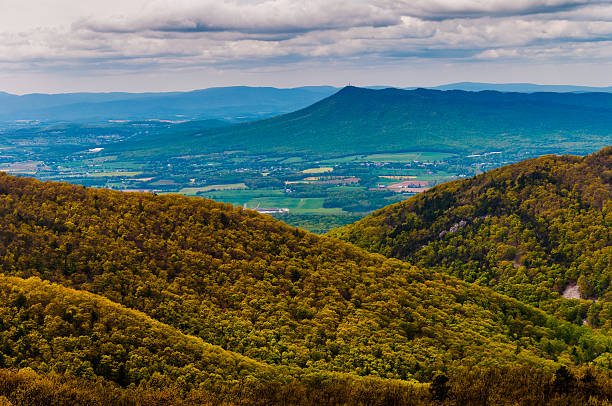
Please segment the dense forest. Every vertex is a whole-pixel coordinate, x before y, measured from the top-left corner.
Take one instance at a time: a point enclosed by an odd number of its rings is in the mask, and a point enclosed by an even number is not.
[[[371,253],[340,240],[308,233],[256,212],[200,198],[121,192],[0,175],[0,345],[0,394],[14,404],[25,404],[24,390],[35,405],[52,396],[49,387],[60,387],[61,404],[83,396],[93,403],[129,403],[142,397],[152,404],[173,403],[173,399],[199,404],[226,402],[230,404],[432,404],[477,404],[518,395],[527,404],[607,404],[612,354],[612,339],[588,327],[560,320],[532,306],[452,276]]]
[[[354,224],[332,231],[332,235],[348,240],[366,249],[409,261],[418,266],[453,275],[469,282],[475,282],[560,315],[571,321],[609,330],[612,324],[612,146],[588,156],[546,156],[503,167],[472,178],[443,184],[403,202],[382,209]],[[581,300],[560,298],[564,291],[575,286]]]

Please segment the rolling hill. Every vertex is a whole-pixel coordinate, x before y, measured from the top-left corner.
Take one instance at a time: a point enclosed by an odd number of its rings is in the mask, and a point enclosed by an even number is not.
[[[122,385],[146,383],[157,379],[156,386],[170,385],[177,379],[186,380],[185,385],[194,387],[205,386],[210,389],[223,384],[231,384],[248,376],[271,379],[272,368],[206,343],[198,338],[188,336],[141,313],[121,306],[103,297],[84,291],[78,291],[35,278],[24,279],[15,277],[0,276],[0,307],[2,314],[2,330],[0,340],[3,344],[2,357],[2,367],[26,366],[44,373],[53,372],[61,374],[67,373],[87,378],[99,376]]]
[[[511,399],[509,391],[550,401],[560,396],[580,405],[585,396],[604,396],[612,339],[585,327],[564,322],[526,304],[456,278],[369,253],[350,244],[292,228],[268,216],[203,199],[120,192],[0,175],[0,254],[2,303],[0,352],[6,368],[31,368],[40,373],[69,373],[83,379],[102,379],[122,385],[157,380],[187,379],[203,391],[216,380],[231,385],[233,376],[243,377],[262,392],[247,392],[253,401],[271,402],[270,396],[293,396],[304,404],[352,404],[356,393],[362,393],[365,404],[411,404],[433,400],[418,382],[432,382],[434,400],[450,391],[468,405],[496,398]],[[576,377],[587,372],[559,370],[560,364],[591,366],[590,389]],[[469,392],[464,387],[467,367],[472,375]],[[573,383],[559,388],[560,373]],[[501,388],[494,394],[487,392],[492,381]],[[67,353],[57,360],[45,358],[49,354]],[[452,378],[448,388],[440,376]],[[94,346],[92,330],[100,337]]]
[[[466,153],[494,151],[531,153],[560,152],[586,153],[601,148],[612,141],[612,95],[607,93],[537,93],[531,94],[517,93],[448,91],[421,89],[412,90],[386,89],[377,90],[347,87],[333,95],[299,111],[272,118],[219,129],[205,129],[178,137],[170,135],[154,137],[135,143],[126,142],[108,146],[109,153],[126,153],[147,158],[180,154],[195,154],[235,150],[253,154],[304,155],[314,158],[398,151],[436,151]]]
[[[213,88],[184,92],[152,93],[85,93],[13,95],[6,93],[0,93],[0,119],[9,121],[20,120],[91,122],[113,120],[130,120],[157,119],[176,120],[199,119],[218,119],[231,118],[237,120],[253,119],[267,117],[300,109],[336,92],[336,88],[325,86],[315,86],[290,89],[280,89],[268,87],[255,87],[238,86]]]
[[[429,395],[424,388],[409,382],[392,382],[379,379],[333,374],[309,376],[318,380],[317,386],[302,377],[300,372],[266,365],[206,343],[199,338],[180,333],[177,329],[154,320],[140,312],[126,308],[98,295],[68,288],[36,278],[23,279],[15,277],[0,276],[0,342],[2,346],[0,356],[0,405],[6,394],[15,404],[158,405],[164,403],[176,405],[251,404],[289,403],[294,404],[320,404],[322,399],[331,395],[346,398],[352,393],[376,402],[385,393],[393,392],[394,401],[409,399],[426,402]]]
[[[345,239],[372,251],[407,260],[418,265],[490,287],[528,303],[541,306],[578,323],[582,322],[609,330],[612,326],[612,163],[612,147],[608,147],[586,157],[570,156],[545,156],[496,169],[470,179],[459,180],[440,185],[405,201],[382,209],[351,225],[332,231],[332,235]],[[583,300],[559,300],[562,293],[576,285]]]
[[[575,85],[544,85],[528,83],[490,83],[468,82],[458,82],[432,87],[432,89],[443,90],[486,91],[512,92],[533,93],[537,92],[580,93],[589,93],[612,92],[612,87],[579,86]]]

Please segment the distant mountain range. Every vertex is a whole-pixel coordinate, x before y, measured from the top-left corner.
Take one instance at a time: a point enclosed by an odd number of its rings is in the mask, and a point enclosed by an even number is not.
[[[459,82],[432,87],[433,89],[442,90],[482,91],[489,90],[503,92],[519,92],[523,93],[546,92],[564,93],[567,92],[581,93],[588,92],[612,92],[612,86],[608,87],[572,86],[574,85],[542,85],[527,83],[502,83],[498,84],[492,83],[466,82]]]
[[[297,110],[313,103],[336,92],[337,88],[325,86],[302,87],[290,89],[281,89],[269,87],[239,87],[222,87],[184,92],[152,93],[84,93],[12,95],[7,93],[0,93],[0,120],[10,121],[17,120],[61,121],[91,122],[123,119],[128,120],[156,119],[179,120],[206,119],[227,119],[238,121],[267,117]]]
[[[153,137],[135,142],[117,144],[108,148],[108,152],[117,153],[136,150],[148,157],[172,154],[194,154],[233,150],[240,150],[250,153],[305,154],[316,158],[366,153],[399,151],[436,151],[464,153],[494,151],[521,151],[588,153],[612,142],[612,94],[537,93],[533,94],[518,93],[447,91],[425,89],[403,90],[390,88],[379,90],[351,87],[346,87],[335,94],[304,109],[278,117],[226,127]]]
[[[28,120],[93,122],[106,121],[111,119],[120,120],[166,119],[170,120],[185,119],[228,119],[236,121],[246,121],[273,116],[298,110],[333,94],[341,89],[330,86],[310,86],[282,89],[271,87],[257,87],[236,86],[232,87],[219,87],[183,92],[132,93],[122,92],[96,93],[33,94],[15,95],[0,91],[0,121]],[[539,85],[527,83],[512,83],[500,84],[465,82],[458,82],[429,88],[439,90],[446,90],[519,92],[523,93],[544,92],[572,92],[576,93],[593,92],[612,92],[612,87],[597,87],[562,85]],[[392,87],[388,86],[370,86],[366,89],[379,90]],[[416,86],[404,90],[416,90]]]

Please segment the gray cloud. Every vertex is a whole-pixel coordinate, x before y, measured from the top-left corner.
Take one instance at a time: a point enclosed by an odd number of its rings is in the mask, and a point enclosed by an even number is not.
[[[564,11],[577,9],[586,6],[605,2],[586,0],[463,0],[385,0],[386,4],[402,13],[427,19],[437,20],[463,18],[479,18],[487,16],[492,17],[524,16],[537,14],[556,13]]]
[[[180,32],[198,32],[235,31],[245,33],[263,33],[267,34],[290,33],[301,33],[316,30],[341,29],[357,26],[372,26],[377,27],[397,24],[400,17],[391,9],[385,8],[360,0],[349,2],[332,2],[324,0],[311,0],[307,2],[291,0],[269,0],[253,3],[244,3],[210,0],[193,4],[185,3],[180,8],[166,2],[158,1],[143,11],[143,15],[116,16],[112,19],[93,17],[78,21],[72,26],[76,29],[85,29],[100,32],[108,32],[123,33],[145,31]]]
[[[307,2],[295,0],[232,1],[160,0],[144,1],[106,0],[107,4],[77,10],[70,16],[51,14],[50,8],[41,8],[48,18],[22,13],[22,17],[0,14],[0,67],[6,71],[77,71],[116,72],[179,71],[188,69],[260,71],[264,68],[292,70],[291,65],[340,64],[357,69],[369,69],[403,60],[411,62],[492,64],[498,61],[520,63],[549,62],[575,64],[590,60],[600,63],[612,62],[609,44],[612,39],[612,1],[560,0],[370,0],[343,1],[315,0]],[[27,10],[39,10],[34,5],[45,0],[20,0],[33,5]],[[75,0],[57,0],[65,7]]]

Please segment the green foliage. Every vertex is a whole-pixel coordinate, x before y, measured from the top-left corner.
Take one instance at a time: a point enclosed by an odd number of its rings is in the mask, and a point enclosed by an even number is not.
[[[278,215],[272,215],[277,219],[291,225],[291,226],[301,228],[316,234],[323,234],[333,229],[356,221],[362,218],[362,216],[352,215],[307,215],[285,214],[280,214]]]
[[[195,388],[217,389],[224,385],[233,385],[242,380],[255,378],[271,380],[272,369],[254,361],[206,343],[198,338],[184,335],[174,328],[156,321],[141,313],[118,305],[105,298],[83,291],[78,291],[35,278],[25,280],[20,278],[0,276],[0,366],[6,368],[18,368],[29,367],[44,373],[68,374],[89,379],[100,377],[123,386],[145,383],[153,383],[160,388],[180,380],[186,389]]]
[[[491,368],[535,368],[550,377],[560,364],[596,363],[605,368],[612,352],[612,340],[587,328],[561,321],[521,302],[444,274],[417,268],[404,262],[369,253],[350,244],[290,227],[268,216],[203,199],[172,195],[123,193],[0,175],[0,266],[6,276],[0,277],[0,354],[4,367],[13,369],[29,367],[41,373],[74,376],[93,381],[113,382],[126,390],[149,390],[166,397],[164,387],[196,395],[238,404],[415,404],[431,402],[428,387],[415,381],[429,382],[439,373],[449,376],[449,398],[468,395],[452,389],[456,371],[471,368],[484,374]]]
[[[579,368],[568,371],[573,383],[568,393],[558,393],[555,389],[556,375],[553,371],[517,366],[501,368],[461,368],[453,371],[444,386],[444,400],[436,399],[429,392],[438,393],[429,385],[417,385],[399,381],[365,378],[351,378],[339,376],[329,379],[311,378],[284,384],[263,382],[257,383],[253,382],[226,392],[221,396],[202,389],[186,390],[176,383],[160,388],[143,385],[135,387],[123,388],[103,380],[92,381],[67,375],[35,373],[30,367],[19,370],[0,369],[0,406],[59,405],[113,405],[132,406],[175,405],[179,406],[202,405],[258,405],[283,404],[301,406],[330,405],[366,405],[431,406],[436,405],[459,406],[499,405],[508,406],[525,405],[610,406],[612,380],[609,375],[589,368]]]
[[[401,203],[382,209],[355,224],[330,232],[335,236],[348,240],[360,246],[389,256],[405,259],[415,264],[451,274],[465,280],[487,286],[531,304],[537,305],[577,323],[585,319],[590,325],[607,329],[612,328],[612,199],[612,186],[608,174],[612,167],[612,149],[608,147],[588,157],[562,156],[547,156],[500,168],[472,178],[443,184]],[[570,283],[577,283],[582,297],[600,301],[559,300],[560,295]]]
[[[272,365],[283,365],[317,371],[332,371],[391,378],[429,380],[435,372],[460,363],[477,364],[519,362],[547,364],[568,351],[589,331],[574,329],[567,337],[545,314],[485,289],[368,253],[349,244],[291,228],[267,216],[202,199],[171,195],[126,194],[0,175],[0,225],[3,232],[0,249],[0,263],[5,273],[22,277],[34,276],[98,294],[220,347]],[[579,356],[587,362],[609,351],[607,340],[595,345],[585,336]],[[524,350],[516,354],[517,344]]]
[[[322,206],[327,208],[335,207],[339,207],[348,212],[370,212],[380,207],[402,200],[402,196],[394,195],[394,192],[387,191],[356,190],[358,191],[329,191]]]
[[[150,158],[178,154],[196,154],[234,150],[245,150],[251,153],[302,155],[325,158],[364,154],[412,151],[448,152],[501,151],[505,152],[537,148],[541,151],[591,151],[605,145],[612,139],[611,98],[608,94],[561,94],[547,93],[531,94],[484,92],[443,91],[421,89],[411,90],[391,89],[373,90],[348,86],[330,97],[301,110],[269,119],[223,128],[197,131],[179,136],[169,134],[108,147],[110,152],[127,155],[134,152]]]

